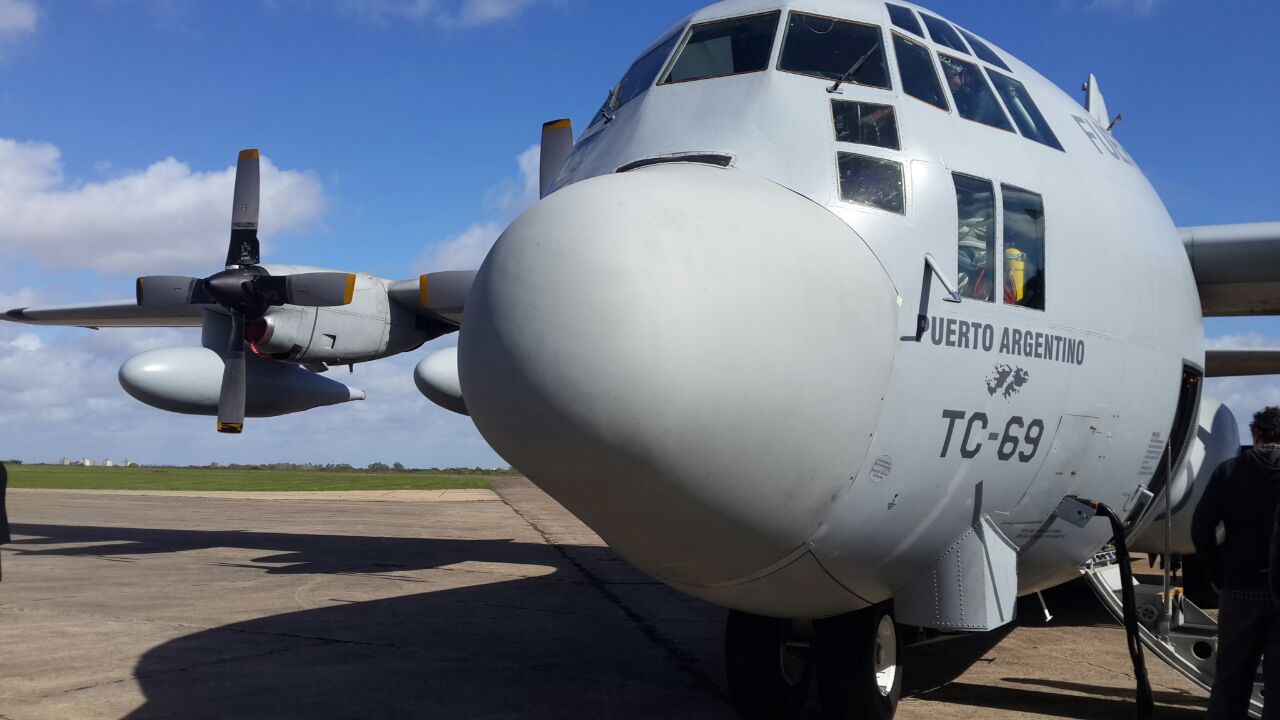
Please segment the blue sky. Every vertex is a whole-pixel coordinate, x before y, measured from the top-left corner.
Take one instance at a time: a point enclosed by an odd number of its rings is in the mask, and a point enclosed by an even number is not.
[[[297,262],[406,278],[430,266],[473,261],[530,198],[529,179],[541,122],[568,114],[581,129],[630,61],[659,34],[701,3],[672,0],[244,0],[229,3],[182,0],[0,0],[0,205],[34,195],[57,202],[0,218],[0,303],[7,306],[129,296],[136,273],[214,272],[225,252],[228,171],[240,147],[259,146],[279,173],[265,173],[263,228],[267,261]],[[1176,222],[1185,225],[1280,219],[1280,139],[1275,131],[1280,103],[1271,69],[1271,41],[1280,27],[1280,4],[1262,0],[1209,3],[1198,0],[1006,0],[981,3],[939,0],[928,6],[1004,47],[1074,94],[1089,72],[1097,73],[1111,109],[1126,115],[1117,133],[1163,196]],[[114,383],[120,361],[142,348],[196,343],[191,333],[48,331],[0,327],[0,392],[8,395],[0,457],[53,460],[63,455],[124,456],[154,462],[255,460],[400,461],[413,465],[501,464],[465,419],[451,416],[418,396],[409,377],[415,356],[359,369],[352,380],[372,392],[369,402],[252,424],[249,439],[216,437],[209,419],[171,416],[139,406]],[[1206,334],[1223,342],[1280,345],[1280,322],[1274,320],[1210,321]],[[1222,393],[1247,406],[1280,401],[1280,384],[1263,379],[1220,384]]]

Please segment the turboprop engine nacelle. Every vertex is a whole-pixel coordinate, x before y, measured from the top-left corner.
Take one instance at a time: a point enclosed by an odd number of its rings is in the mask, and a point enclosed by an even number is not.
[[[1190,527],[1194,511],[1214,470],[1224,461],[1236,456],[1240,451],[1240,438],[1236,418],[1226,405],[1208,396],[1202,396],[1199,408],[1198,426],[1182,468],[1173,476],[1169,489],[1173,513],[1169,535],[1171,552],[1177,554],[1193,554],[1195,550],[1191,538]],[[1162,553],[1165,545],[1165,526],[1164,513],[1160,513],[1142,534],[1128,544],[1130,549],[1137,552]]]
[[[409,281],[416,303],[411,307],[391,300],[391,288],[396,283],[364,273],[353,273],[356,279],[350,303],[339,307],[308,307],[289,305],[268,308],[262,316],[246,321],[245,337],[258,355],[303,364],[324,363],[334,365],[363,362],[412,350],[443,332],[419,317],[416,311],[419,280]],[[320,271],[315,268],[287,265],[262,266],[277,275]]]
[[[141,402],[159,409],[182,414],[217,416],[224,366],[223,359],[213,350],[206,348],[182,347],[147,351],[130,358],[120,368],[118,379],[125,391]],[[246,358],[246,417],[270,417],[300,412],[319,407],[365,399],[365,393],[297,366],[265,359],[248,354]]]

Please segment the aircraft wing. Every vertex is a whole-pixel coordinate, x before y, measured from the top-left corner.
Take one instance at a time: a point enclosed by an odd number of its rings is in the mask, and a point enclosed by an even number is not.
[[[1280,348],[1244,348],[1240,349],[1211,349],[1206,351],[1205,371],[1207,377],[1229,377],[1280,374]]]
[[[416,279],[391,282],[388,286],[388,297],[397,303],[449,328],[456,329],[461,323],[466,299],[477,271],[440,271],[423,275]]]
[[[1199,291],[1204,317],[1255,315],[1280,315],[1280,222],[1180,228],[1180,233],[1191,263]]]
[[[108,302],[41,307],[18,308],[7,311],[0,319],[34,325],[57,326],[75,326],[95,329],[105,327],[198,327],[202,325],[203,307],[195,305],[148,308],[139,307],[135,299]]]

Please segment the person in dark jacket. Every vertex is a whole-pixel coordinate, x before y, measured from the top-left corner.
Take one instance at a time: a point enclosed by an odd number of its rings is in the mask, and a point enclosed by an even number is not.
[[[1219,466],[1212,475],[1193,516],[1191,532],[1196,551],[1215,589],[1220,592],[1219,637],[1215,681],[1211,692],[1208,716],[1209,720],[1245,719],[1259,662],[1265,656],[1264,683],[1267,689],[1280,694],[1280,608],[1272,601],[1269,575],[1271,544],[1277,513],[1280,508],[1280,407],[1268,407],[1256,413],[1250,425],[1255,446]],[[1263,720],[1280,719],[1280,703],[1265,703]],[[1219,523],[1225,527],[1225,539],[1219,545],[1217,536]]]
[[[7,490],[7,472],[3,464],[4,463],[0,463],[0,545],[10,543],[11,539],[5,503],[5,497]],[[0,580],[4,579],[2,565],[0,565]]]

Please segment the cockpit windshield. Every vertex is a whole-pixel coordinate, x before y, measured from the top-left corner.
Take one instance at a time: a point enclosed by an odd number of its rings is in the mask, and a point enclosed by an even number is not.
[[[890,88],[889,75],[881,32],[878,27],[792,11],[790,15],[779,67],[780,70],[824,78],[884,88]],[[845,78],[856,65],[857,71]]]
[[[767,70],[780,15],[780,10],[764,14],[698,24],[691,27],[675,61],[658,84],[677,83]]]
[[[621,107],[650,88],[679,38],[679,34],[673,34],[636,61],[620,81],[615,96],[616,107]]]
[[[944,54],[938,54],[958,112],[964,118],[1012,132],[1013,128],[990,87],[976,65]]]

